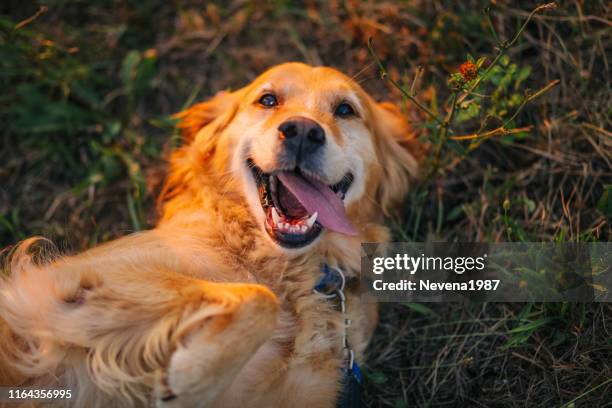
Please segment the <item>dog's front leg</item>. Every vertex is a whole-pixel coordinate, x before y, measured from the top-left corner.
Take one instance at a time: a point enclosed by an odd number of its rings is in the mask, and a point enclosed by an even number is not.
[[[266,289],[257,285],[225,285],[212,285],[208,289],[232,298],[231,304],[227,305],[221,313],[197,321],[197,313],[191,317],[187,317],[187,321],[193,321],[177,343],[166,367],[158,372],[155,388],[156,406],[162,408],[209,406],[227,387],[254,353],[272,333],[276,319],[276,304],[273,295]]]

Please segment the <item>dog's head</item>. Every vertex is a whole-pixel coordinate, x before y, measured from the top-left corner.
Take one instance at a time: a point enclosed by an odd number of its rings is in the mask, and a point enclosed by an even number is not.
[[[182,129],[190,148],[197,152],[200,168],[206,168],[207,176],[226,180],[218,189],[232,189],[247,201],[253,217],[266,235],[280,247],[293,250],[309,247],[323,234],[332,232],[356,236],[367,223],[380,221],[406,193],[409,177],[416,174],[417,166],[414,156],[416,142],[404,117],[394,105],[387,103],[378,104],[354,81],[336,70],[325,67],[312,67],[299,63],[287,63],[268,70],[249,85],[234,92],[224,92],[179,114]]]

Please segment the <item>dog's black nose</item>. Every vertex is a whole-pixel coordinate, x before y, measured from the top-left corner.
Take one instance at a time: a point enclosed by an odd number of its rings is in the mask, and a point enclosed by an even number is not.
[[[290,118],[281,124],[278,128],[279,132],[279,136],[282,140],[285,147],[293,153],[304,158],[306,155],[314,153],[320,147],[324,145],[325,141],[325,133],[322,127],[316,122],[308,118],[296,116]]]

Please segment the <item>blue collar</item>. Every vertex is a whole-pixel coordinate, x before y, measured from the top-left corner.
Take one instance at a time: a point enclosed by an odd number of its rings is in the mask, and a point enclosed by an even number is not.
[[[345,277],[341,270],[337,268],[333,268],[324,263],[321,266],[322,275],[313,288],[314,292],[327,297],[333,294],[332,299],[338,291],[344,291],[345,285]]]
[[[342,390],[336,407],[347,408],[361,407],[361,399],[363,380],[363,376],[359,365],[354,357],[354,351],[351,349],[347,339],[347,328],[351,321],[346,314],[345,303],[345,296],[344,292],[346,283],[346,279],[345,275],[341,269],[336,267],[331,267],[325,263],[321,265],[322,275],[314,285],[313,292],[325,297],[327,300],[338,299],[340,308],[345,322],[345,327],[343,337],[343,352],[345,352],[344,361],[342,365]]]

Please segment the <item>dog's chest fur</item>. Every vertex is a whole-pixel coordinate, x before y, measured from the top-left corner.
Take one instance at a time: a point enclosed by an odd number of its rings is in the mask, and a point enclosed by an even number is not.
[[[218,406],[238,406],[248,402],[250,406],[293,406],[292,402],[314,406],[327,406],[334,402],[340,386],[342,359],[342,342],[344,317],[337,307],[337,303],[313,292],[313,287],[321,275],[320,265],[324,260],[315,255],[291,260],[278,260],[267,263],[264,271],[257,271],[259,282],[271,288],[277,295],[281,304],[276,328],[270,339],[255,353],[220,400]],[[358,302],[352,302],[352,309],[347,311],[357,324],[350,331],[355,342],[363,343],[365,336],[362,319],[365,314],[358,309],[362,307]],[[363,344],[358,345],[359,356],[363,350]],[[354,294],[347,291],[347,295],[350,299]]]

